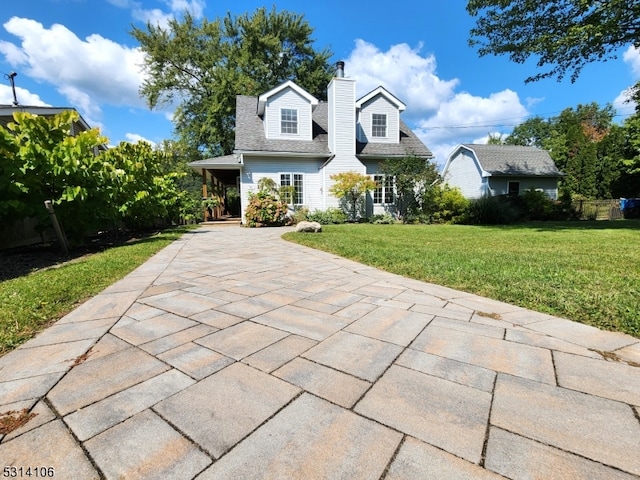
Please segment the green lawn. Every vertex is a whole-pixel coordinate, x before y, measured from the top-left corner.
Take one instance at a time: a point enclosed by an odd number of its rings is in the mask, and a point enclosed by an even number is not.
[[[57,267],[39,271],[17,278],[0,282],[0,355],[12,350],[73,309],[80,303],[98,293],[136,268],[161,249],[180,237],[190,227],[184,227],[166,231],[133,243],[90,255]]]
[[[473,293],[610,330],[624,332],[640,338],[640,221],[625,220],[612,222],[535,223],[515,226],[405,225],[385,225],[353,224],[324,226],[322,234],[285,233],[285,239],[330,252],[401,275]]]

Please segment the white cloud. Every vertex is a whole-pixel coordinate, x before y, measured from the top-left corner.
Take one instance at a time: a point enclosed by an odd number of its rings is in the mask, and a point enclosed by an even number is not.
[[[424,57],[420,55],[421,46],[413,49],[405,43],[391,46],[388,51],[383,52],[374,45],[358,38],[354,49],[346,60],[345,75],[357,79],[357,93],[359,97],[382,85],[408,105],[406,115],[413,117],[436,111],[442,101],[452,96],[454,89],[459,83],[458,79],[442,80],[436,74],[436,59],[432,54]]]
[[[133,18],[140,21],[157,25],[164,28],[168,25],[169,21],[182,14],[187,11],[196,19],[203,17],[204,11],[206,4],[204,0],[163,0],[168,7],[168,11],[163,10],[158,8],[150,9],[143,8],[142,3],[134,0],[106,0],[111,4],[120,8],[129,8]]]
[[[45,102],[36,94],[32,93],[25,89],[20,87],[16,87],[16,95],[18,103],[25,106],[51,106]],[[11,87],[0,83],[0,104],[7,105],[13,104],[13,93]]]
[[[155,147],[156,143],[138,134],[134,133],[126,133],[125,136],[126,141],[131,143],[135,143],[144,142],[148,143],[153,147]]]
[[[431,54],[422,56],[420,52],[422,45],[414,49],[405,44],[392,45],[385,53],[374,45],[363,40],[356,40],[355,48],[345,61],[345,74],[357,80],[357,95],[361,96],[382,85],[408,105],[403,117],[422,141],[431,149],[438,164],[443,165],[452,149],[459,143],[486,142],[489,134],[496,135],[510,133],[513,125],[520,123],[528,116],[527,108],[521,102],[516,92],[508,89],[483,97],[473,95],[467,92],[455,92],[461,82],[456,78],[444,80],[438,76],[436,58]],[[530,98],[525,101],[531,105],[543,100]]]
[[[145,104],[138,94],[138,90],[144,78],[141,68],[144,56],[140,49],[127,47],[95,34],[82,40],[63,25],[55,24],[48,28],[36,21],[23,18],[13,17],[3,25],[6,30],[20,39],[20,46],[7,42],[0,43],[0,51],[12,66],[22,68],[25,74],[36,80],[52,84],[74,107],[78,106],[83,114],[96,119],[100,116],[100,104],[108,104],[117,106],[126,105],[144,108]]]
[[[626,63],[630,65],[633,74],[635,78],[640,78],[640,49],[638,49],[633,46],[629,46],[623,55],[623,59]]]

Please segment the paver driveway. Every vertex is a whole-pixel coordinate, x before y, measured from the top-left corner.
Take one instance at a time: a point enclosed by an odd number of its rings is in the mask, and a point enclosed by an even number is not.
[[[5,474],[26,477],[28,467],[61,479],[118,478],[281,479],[500,479],[640,479],[640,341],[465,293],[404,278],[280,240],[283,229],[247,229],[227,227],[194,230],[20,348],[0,358],[0,412],[28,410],[33,415],[24,426],[0,438],[0,466]]]

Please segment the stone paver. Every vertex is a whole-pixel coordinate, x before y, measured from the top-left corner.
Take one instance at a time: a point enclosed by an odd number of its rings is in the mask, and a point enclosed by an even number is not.
[[[64,420],[79,439],[83,441],[88,439],[148,408],[193,384],[194,380],[175,370],[171,370],[140,383],[66,416]]]
[[[243,359],[243,362],[253,367],[268,373],[280,367],[290,361],[317,344],[317,342],[307,338],[294,335],[291,335]]]
[[[56,478],[345,479],[591,479],[640,480],[640,339],[610,332],[444,287],[406,278],[282,240],[279,235],[290,229],[203,228],[185,234],[132,272],[17,349],[0,358],[0,416],[9,410],[29,414],[24,425],[0,435],[0,465],[53,467]]]
[[[150,319],[132,322],[122,326],[117,326],[110,330],[112,334],[120,338],[133,345],[140,345],[174,333],[197,325],[196,322],[172,313],[166,313]]]
[[[134,348],[130,348],[112,354],[93,361],[84,363],[76,367],[68,374],[48,393],[47,397],[61,415],[65,415],[150,378],[160,374],[169,369],[167,365],[142,351]]]
[[[638,479],[631,475],[570,453],[522,437],[497,428],[491,428],[487,449],[486,468],[499,473],[509,478],[528,479],[544,479],[565,480],[588,479],[629,480]]]
[[[480,463],[491,403],[491,395],[485,392],[427,375],[399,366],[392,366],[355,407],[356,412],[415,437],[474,463]]]
[[[341,331],[306,352],[302,356],[308,359],[342,371],[368,381],[375,381],[388,367],[401,352],[402,348],[396,345],[350,333]]]
[[[288,336],[286,332],[249,321],[243,322],[207,336],[196,340],[198,344],[221,353],[226,356],[239,360],[260,350]]]
[[[215,463],[200,476],[198,480],[229,479],[341,479],[353,478],[374,480],[380,477],[401,439],[401,434],[320,399],[304,394],[245,440],[231,452]]]
[[[236,363],[184,390],[154,407],[156,411],[195,441],[206,451],[217,458],[228,450],[286,404],[299,393],[299,389],[281,380],[240,363]]]
[[[54,469],[42,476],[52,478],[71,478],[80,480],[99,479],[99,475],[90,462],[85,456],[83,450],[76,443],[60,420],[55,420],[28,432],[12,440],[0,444],[0,461],[3,467],[10,466],[27,468],[32,467],[45,467]],[[27,476],[15,474],[17,478]],[[31,478],[35,477],[32,472]],[[52,471],[53,475],[49,475]]]
[[[220,354],[202,346],[190,342],[158,355],[158,358],[190,376],[195,379],[199,380],[216,372],[235,361],[231,358]]]
[[[494,386],[496,375],[494,371],[473,365],[426,353],[414,350],[408,349],[396,360],[396,364],[438,377],[453,382],[458,383],[472,387],[491,393]]]
[[[302,358],[296,358],[281,368],[275,371],[273,375],[330,401],[346,408],[351,408],[371,385],[370,383]]]
[[[95,340],[89,339],[68,343],[40,346],[32,348],[19,348],[0,358],[0,382],[6,382],[14,380],[69,371],[76,359],[90,349]]]
[[[640,379],[638,378],[639,368],[620,362],[614,362],[583,357],[557,352],[554,356],[559,386],[635,405],[640,407]]]
[[[84,444],[98,466],[108,479],[145,479],[152,478],[191,479],[211,463],[211,459],[151,411],[145,411],[93,438]]]
[[[517,343],[508,342],[491,337],[484,337],[479,341],[480,335],[438,326],[428,326],[411,345],[411,348],[493,370],[544,382],[555,385],[555,378],[550,350],[548,350]]]
[[[481,480],[495,480],[504,479],[504,477],[490,472],[474,464],[413,438],[409,437],[403,444],[390,467],[385,480],[432,479]]]
[[[640,425],[635,417],[630,406],[622,403],[507,375],[499,374],[497,380],[491,418],[492,424],[503,429],[590,459],[635,475],[640,475]]]
[[[345,327],[351,321],[345,319],[327,314],[289,305],[267,313],[254,318],[253,321],[315,340],[323,340],[334,333]]]
[[[360,318],[347,327],[345,330],[354,333],[403,346],[408,346],[432,319],[432,316],[400,309],[387,307],[378,307],[378,308]]]

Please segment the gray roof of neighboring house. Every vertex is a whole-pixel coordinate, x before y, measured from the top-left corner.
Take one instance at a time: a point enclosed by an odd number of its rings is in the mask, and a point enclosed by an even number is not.
[[[282,152],[306,154],[316,154],[327,157],[331,155],[328,144],[328,104],[321,101],[312,113],[313,128],[313,139],[309,141],[273,139],[267,139],[265,135],[262,120],[257,114],[258,97],[237,96],[236,105],[236,124],[235,147],[236,151],[275,152]],[[432,157],[430,150],[420,141],[406,124],[401,119],[400,124],[400,143],[396,144],[374,143],[356,143],[356,154],[364,157],[368,156],[377,157],[415,155],[421,157]]]
[[[544,176],[559,177],[563,175],[557,168],[554,162],[547,151],[535,147],[507,145],[463,144],[462,146],[475,152],[477,158],[483,170],[488,172],[495,176]]]
[[[69,107],[30,106],[26,105],[6,105],[0,105],[0,126],[7,128],[7,124],[14,121],[13,116],[13,112],[23,112],[45,116],[52,116],[68,110],[77,111],[75,108]],[[89,130],[91,127],[80,114],[79,119],[74,124],[78,129],[80,131]]]

